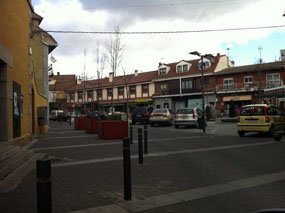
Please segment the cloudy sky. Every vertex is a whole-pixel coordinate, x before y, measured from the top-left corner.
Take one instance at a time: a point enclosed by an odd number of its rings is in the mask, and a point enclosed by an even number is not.
[[[285,17],[283,17],[285,6],[285,0],[33,0],[35,11],[44,18],[41,27],[46,30],[51,31],[57,30],[62,31],[92,31],[97,32],[114,31],[114,27],[119,25],[121,32],[179,31],[186,31],[252,27],[285,25]],[[159,62],[168,63],[196,58],[187,53],[197,50],[202,53],[210,53],[214,55],[218,53],[226,54],[229,46],[230,59],[235,61],[236,66],[257,63],[259,56],[258,47],[262,47],[261,56],[266,63],[280,59],[280,49],[285,49],[285,27],[270,29],[234,31],[188,33],[174,34],[147,34],[140,35],[134,34],[121,36],[122,42],[125,46],[122,65],[128,73],[132,73],[136,69],[143,72],[157,69]],[[66,34],[50,33],[58,41],[59,45],[52,53],[57,60],[54,64],[54,71],[63,74],[73,74],[82,75],[84,68],[84,64],[89,77],[96,75],[96,63],[94,59],[94,53],[98,43],[103,51],[105,42],[111,36],[103,34]],[[107,64],[103,75],[107,76],[111,69]],[[119,69],[118,74],[123,72]]]

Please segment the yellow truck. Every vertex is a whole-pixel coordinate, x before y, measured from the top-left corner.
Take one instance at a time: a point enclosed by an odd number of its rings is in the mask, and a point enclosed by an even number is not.
[[[285,130],[285,114],[284,110],[280,111],[277,107],[273,105],[263,104],[253,104],[251,105],[246,105],[241,108],[237,126],[239,136],[243,137],[247,132],[248,132],[271,133],[273,136],[275,131],[278,131]]]

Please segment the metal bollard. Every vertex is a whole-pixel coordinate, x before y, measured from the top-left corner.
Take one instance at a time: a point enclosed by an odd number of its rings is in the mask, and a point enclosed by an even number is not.
[[[131,200],[132,198],[131,181],[131,166],[130,149],[130,142],[129,138],[124,138],[123,141],[123,157],[124,175],[124,199],[127,200]]]
[[[131,123],[130,126],[130,144],[133,144],[133,127]]]
[[[143,143],[142,132],[142,128],[138,128],[138,144],[139,160],[139,164],[143,164]]]
[[[147,125],[144,125],[144,154],[148,154],[148,134]]]
[[[52,211],[52,203],[51,184],[51,161],[48,159],[39,159],[41,160],[37,160],[36,164],[37,172],[37,212],[40,213],[51,213]]]

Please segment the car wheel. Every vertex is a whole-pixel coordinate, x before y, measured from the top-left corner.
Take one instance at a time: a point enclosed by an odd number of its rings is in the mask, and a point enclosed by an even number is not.
[[[245,132],[243,131],[238,131],[238,135],[241,137],[243,137],[245,134]]]
[[[274,137],[275,133],[274,130],[274,126],[273,125],[271,126],[269,131],[270,135]]]
[[[179,125],[175,125],[175,128],[179,128]]]

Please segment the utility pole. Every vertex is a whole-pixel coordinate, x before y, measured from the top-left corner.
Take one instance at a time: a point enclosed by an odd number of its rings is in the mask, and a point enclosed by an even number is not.
[[[262,61],[261,54],[263,49],[261,45],[260,47],[259,45],[258,50],[260,54],[259,62],[258,77],[258,85],[259,83],[258,88],[258,96],[260,96],[261,92],[261,67]]]

